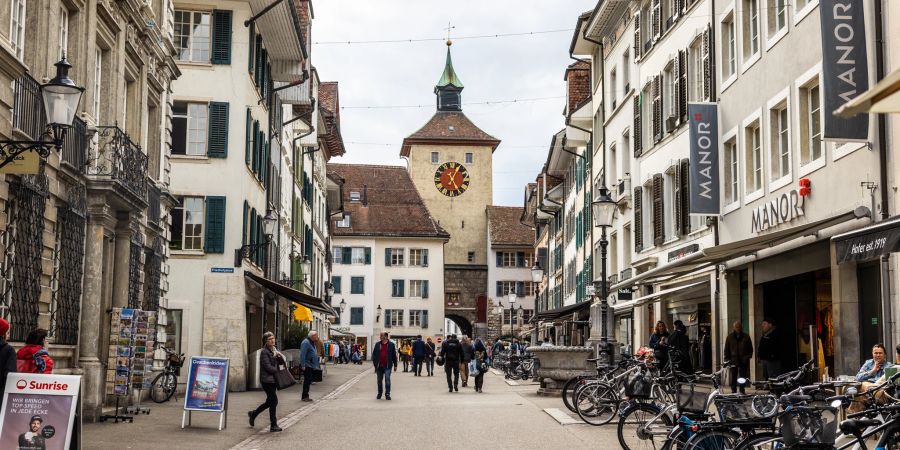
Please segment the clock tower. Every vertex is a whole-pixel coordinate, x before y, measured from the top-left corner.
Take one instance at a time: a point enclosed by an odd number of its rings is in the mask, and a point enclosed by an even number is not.
[[[410,176],[431,214],[451,236],[444,249],[445,291],[444,295],[446,315],[460,326],[464,333],[472,337],[475,324],[486,323],[488,249],[486,207],[492,204],[492,153],[501,142],[482,130],[466,117],[462,110],[461,94],[464,87],[453,66],[450,50],[452,43],[448,40],[445,66],[441,77],[434,89],[436,100],[436,112],[420,129],[404,139],[400,155],[407,159]]]

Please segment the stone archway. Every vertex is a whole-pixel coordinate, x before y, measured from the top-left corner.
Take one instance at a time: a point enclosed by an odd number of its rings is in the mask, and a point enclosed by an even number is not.
[[[471,321],[467,318],[460,315],[448,314],[444,317],[454,322],[460,329],[463,335],[471,337],[473,336],[473,325]]]

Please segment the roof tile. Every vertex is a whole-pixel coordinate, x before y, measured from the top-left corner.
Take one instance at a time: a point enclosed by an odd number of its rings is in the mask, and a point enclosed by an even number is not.
[[[423,141],[459,141],[468,145],[475,144],[485,144],[490,145],[495,149],[500,144],[499,140],[480,129],[461,112],[455,112],[439,111],[422,127],[417,131],[404,139],[401,151],[401,156],[408,156],[411,145]]]
[[[490,241],[491,245],[518,245],[531,247],[534,243],[534,232],[532,228],[521,223],[521,219],[524,211],[524,207],[488,206],[487,209],[489,233]]]

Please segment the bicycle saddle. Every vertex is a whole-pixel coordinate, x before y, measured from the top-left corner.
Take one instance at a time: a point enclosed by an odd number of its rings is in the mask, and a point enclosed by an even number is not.
[[[883,423],[877,419],[847,419],[840,423],[840,431],[845,435],[861,435],[865,429],[871,426],[876,426]]]

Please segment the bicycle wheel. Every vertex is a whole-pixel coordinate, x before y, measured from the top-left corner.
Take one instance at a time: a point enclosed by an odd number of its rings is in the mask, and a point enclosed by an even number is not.
[[[175,391],[177,384],[174,374],[164,372],[157,375],[152,382],[150,392],[150,396],[153,401],[157,403],[162,403],[167,401],[171,398]]]
[[[737,440],[739,439],[739,435],[735,432],[724,430],[711,430],[709,431],[703,431],[699,432],[690,438],[684,446],[685,450],[720,450],[733,449]]]
[[[785,448],[781,435],[773,432],[764,432],[751,435],[737,442],[734,446],[734,450],[775,450]]]
[[[635,403],[623,411],[618,423],[617,431],[619,443],[623,450],[660,449],[663,445],[672,425],[671,418],[665,413],[653,422],[653,420],[661,411],[657,406],[647,403]]]
[[[615,416],[618,409],[619,399],[614,388],[605,383],[593,383],[580,390],[575,402],[576,411],[581,419],[588,424],[596,426],[601,426],[610,422]]]
[[[562,396],[565,406],[572,412],[577,412],[574,406],[575,392],[578,387],[584,385],[587,377],[583,376],[578,376],[568,380],[562,390]]]

